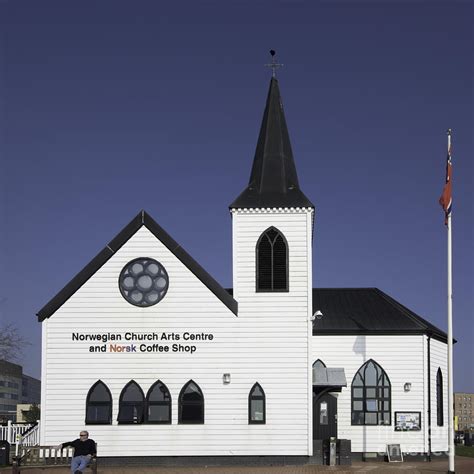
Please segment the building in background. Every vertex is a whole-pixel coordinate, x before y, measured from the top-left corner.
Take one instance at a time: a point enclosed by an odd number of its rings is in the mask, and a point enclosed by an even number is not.
[[[35,403],[39,404],[41,392],[41,384],[40,380],[24,374],[22,366],[4,360],[0,360],[0,422],[5,422],[9,420],[13,421],[17,421],[17,404],[30,404]]]
[[[454,415],[458,417],[458,430],[462,431],[472,429],[474,428],[474,416],[473,412],[474,394],[470,393],[454,393]]]

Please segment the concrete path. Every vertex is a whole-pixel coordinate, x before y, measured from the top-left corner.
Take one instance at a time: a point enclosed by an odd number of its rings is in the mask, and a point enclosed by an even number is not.
[[[357,462],[350,466],[340,466],[334,467],[305,465],[301,466],[241,467],[200,467],[194,468],[188,467],[184,468],[170,467],[98,467],[98,474],[302,474],[329,473],[333,472],[351,474],[373,474],[384,473],[423,474],[446,473],[448,466],[447,460],[430,462],[384,463]],[[456,474],[474,474],[474,458],[462,457],[456,457]],[[63,468],[22,468],[22,474],[70,474],[70,470]],[[6,474],[11,472],[11,468],[0,468],[0,474]],[[84,474],[89,474],[91,470],[87,469]]]

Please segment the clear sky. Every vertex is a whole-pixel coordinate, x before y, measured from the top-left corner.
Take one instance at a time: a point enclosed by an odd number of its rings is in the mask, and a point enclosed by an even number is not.
[[[315,287],[377,287],[446,331],[446,231],[438,199],[444,183],[448,126],[453,129],[453,214],[454,276],[455,391],[474,391],[473,356],[473,107],[472,42],[473,4],[468,1],[197,1],[0,1],[1,43],[1,168],[0,315],[4,322],[14,322],[32,343],[22,360],[27,374],[40,376],[40,325],[34,315],[143,208],[225,287],[232,286],[231,253],[231,220],[227,205],[244,189],[249,176],[270,77],[268,49],[274,48],[283,66],[278,75],[301,188],[316,206],[313,271]]]

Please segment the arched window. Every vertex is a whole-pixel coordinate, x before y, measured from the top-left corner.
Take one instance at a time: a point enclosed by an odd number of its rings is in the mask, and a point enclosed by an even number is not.
[[[313,366],[313,372],[315,369],[326,368],[326,365],[319,359],[314,362],[312,368]]]
[[[86,417],[85,424],[112,424],[112,396],[107,386],[99,379],[89,390],[86,400]]]
[[[149,389],[146,399],[147,403],[146,422],[151,423],[160,423],[167,424],[171,423],[171,396],[165,384],[158,380]]]
[[[277,291],[289,291],[288,278],[288,247],[287,242],[283,234],[274,227],[269,227],[260,237],[257,243],[256,250],[256,291],[266,292]]]
[[[143,422],[144,412],[144,404],[145,400],[143,392],[139,385],[132,379],[124,388],[121,393],[119,401],[119,409],[118,420],[119,424],[139,424]]]
[[[261,386],[256,382],[251,389],[249,393],[248,401],[249,407],[249,424],[266,424],[266,405],[265,394]]]
[[[391,425],[391,385],[388,376],[379,364],[371,359],[363,364],[354,377],[352,384],[352,425]]]
[[[437,408],[437,426],[444,426],[443,400],[443,379],[442,372],[440,368],[438,368],[436,380]]]
[[[178,422],[182,424],[197,424],[204,423],[204,398],[201,390],[197,384],[194,381],[190,380],[182,389],[179,396],[179,402]]]

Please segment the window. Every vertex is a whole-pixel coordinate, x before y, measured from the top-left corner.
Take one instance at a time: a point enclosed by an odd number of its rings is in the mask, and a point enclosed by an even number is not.
[[[328,409],[327,402],[323,401],[324,402],[320,402],[320,425],[328,425]]]
[[[261,386],[256,382],[249,393],[249,424],[266,424],[266,405],[265,394]]]
[[[351,390],[352,394],[352,425],[391,425],[391,385],[387,375],[380,365],[372,359],[362,365],[354,377]]]
[[[146,422],[159,424],[160,423],[164,424],[171,423],[171,396],[165,384],[158,380],[157,382],[150,387],[147,396],[147,403]]]
[[[119,424],[139,424],[143,422],[144,410],[144,394],[140,387],[136,382],[132,380],[125,386],[120,395],[118,420]]]
[[[326,365],[319,359],[314,362],[312,367],[314,371],[316,369],[326,368]]]
[[[103,382],[99,380],[89,390],[86,401],[86,424],[112,424],[112,396],[107,386]]]
[[[204,423],[204,397],[198,385],[194,381],[190,380],[182,389],[180,393],[178,407],[179,405],[178,421],[182,424],[200,424]]]
[[[436,380],[437,412],[437,426],[444,426],[443,405],[443,380],[442,373],[440,368],[438,368]]]
[[[288,246],[285,238],[282,233],[272,226],[262,234],[257,242],[256,253],[256,291],[266,292],[277,291],[289,291],[288,280]]]
[[[122,269],[119,278],[119,288],[122,295],[131,305],[142,307],[148,307],[156,304],[163,299],[167,292],[169,283],[168,275],[164,267],[157,261],[151,258],[140,257],[131,261]]]

